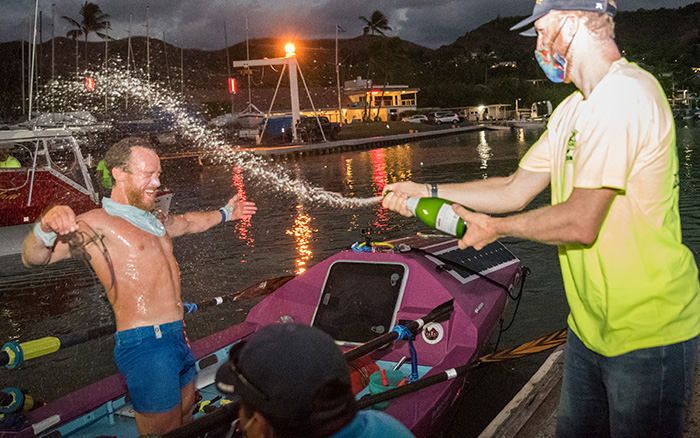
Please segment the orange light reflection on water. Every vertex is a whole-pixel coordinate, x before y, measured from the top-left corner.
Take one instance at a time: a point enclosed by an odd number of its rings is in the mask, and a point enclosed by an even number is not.
[[[303,212],[303,205],[296,205],[297,215],[295,219],[293,228],[290,230],[286,230],[286,234],[293,236],[296,241],[296,248],[298,253],[298,257],[295,262],[297,275],[305,272],[307,261],[311,258],[313,254],[310,248],[310,243],[313,233],[318,230],[313,230],[309,225],[312,219],[311,217]]]
[[[235,222],[235,230],[239,239],[246,241],[246,245],[250,247],[254,247],[254,241],[251,231],[250,233],[251,222],[251,218],[245,218]],[[239,166],[233,168],[232,182],[231,186],[237,190],[239,201],[245,201],[248,199],[245,192],[243,180],[241,174],[242,170]],[[240,262],[247,262],[244,259]],[[245,257],[245,252],[242,256]]]

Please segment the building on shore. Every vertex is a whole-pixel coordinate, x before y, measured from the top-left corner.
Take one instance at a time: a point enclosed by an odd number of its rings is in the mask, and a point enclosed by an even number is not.
[[[408,111],[417,111],[417,95],[420,90],[419,88],[412,88],[406,85],[374,85],[371,79],[365,79],[358,77],[354,80],[344,82],[344,95],[350,100],[350,105],[342,109],[344,123],[351,123],[355,121],[396,121],[401,119],[401,113]]]

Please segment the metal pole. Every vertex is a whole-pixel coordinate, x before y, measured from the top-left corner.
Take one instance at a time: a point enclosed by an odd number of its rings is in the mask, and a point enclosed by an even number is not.
[[[250,106],[252,103],[251,78],[251,76],[250,68],[248,67],[247,67],[247,73],[246,71],[248,83],[248,107],[250,110]],[[246,58],[249,62],[250,58],[249,47],[248,24],[248,19],[246,16],[246,46],[247,58]]]
[[[36,0],[35,5],[35,16],[33,36],[31,57],[31,61],[29,95],[29,104],[28,121],[31,121],[32,116],[33,96],[33,90],[34,70],[35,62],[36,42],[37,30],[38,8],[38,0]]]
[[[340,28],[339,25],[336,25],[336,29],[335,52],[335,62],[337,85],[338,109],[339,109],[338,118],[338,122],[342,124],[342,108],[340,86],[339,70],[338,47],[338,33]]]
[[[298,141],[296,125],[300,119],[300,112],[298,88],[297,69],[297,63],[295,54],[289,57],[289,68],[290,88],[292,112],[292,125],[293,141],[296,142]]]
[[[52,6],[52,37],[51,52],[52,50],[51,59],[51,79],[52,83],[51,92],[51,108],[52,116],[55,112],[54,103],[55,103],[54,88],[53,83],[55,79],[55,6],[55,2]]]
[[[133,58],[133,54],[131,42],[131,38],[132,18],[133,14],[130,14],[129,25],[128,29],[127,48],[127,69],[126,73],[127,77],[127,89],[130,89],[130,64]],[[129,110],[128,109],[129,103],[129,91],[125,95],[125,109]]]
[[[22,99],[22,114],[25,115],[26,113],[26,98],[25,93],[26,88],[25,69],[25,48],[24,41],[25,40],[21,39],[21,55],[22,59],[21,66],[21,79],[22,85],[21,89]]]
[[[146,11],[146,34],[147,42],[146,40],[147,46],[146,44],[147,62],[147,80],[150,84],[150,49],[149,28],[149,6],[147,6]]]
[[[224,32],[226,51],[226,60],[228,76],[227,80],[231,80],[231,65],[229,55],[229,47],[227,37],[227,32],[226,21],[224,21]],[[233,117],[234,111],[234,95],[231,91],[230,93],[231,101],[231,114]]]

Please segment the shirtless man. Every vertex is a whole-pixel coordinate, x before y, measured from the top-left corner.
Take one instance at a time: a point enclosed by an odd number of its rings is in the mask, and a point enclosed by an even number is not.
[[[194,385],[195,370],[194,359],[184,330],[179,267],[173,255],[172,238],[186,234],[202,232],[220,223],[249,217],[257,211],[254,202],[240,202],[236,194],[222,209],[208,212],[192,212],[158,219],[150,213],[154,208],[161,170],[159,158],[143,138],[127,138],[111,147],[105,159],[115,181],[111,198],[103,198],[103,207],[76,216],[69,206],[56,206],[48,210],[25,239],[22,257],[24,264],[29,267],[48,264],[71,257],[82,250],[87,253],[92,266],[103,285],[113,309],[117,326],[115,356],[118,367],[125,377],[135,411],[139,435],[162,434],[190,421],[195,394]]]

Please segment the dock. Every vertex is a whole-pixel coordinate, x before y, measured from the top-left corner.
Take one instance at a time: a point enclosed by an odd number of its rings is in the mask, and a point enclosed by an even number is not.
[[[556,415],[561,385],[564,355],[564,346],[560,346],[552,353],[534,375],[480,434],[478,438],[555,438]],[[684,433],[684,438],[691,438],[700,436],[700,360],[696,367],[694,387],[687,415]]]
[[[201,162],[209,155],[239,151],[244,151],[256,155],[272,158],[296,158],[304,156],[321,155],[338,152],[369,149],[392,146],[403,143],[412,142],[452,135],[484,130],[489,128],[483,125],[474,125],[462,127],[455,127],[436,130],[363,138],[351,139],[318,143],[303,143],[275,146],[255,146],[249,147],[231,146],[214,150],[194,150],[160,154],[161,160],[165,160],[181,158],[196,158]]]

